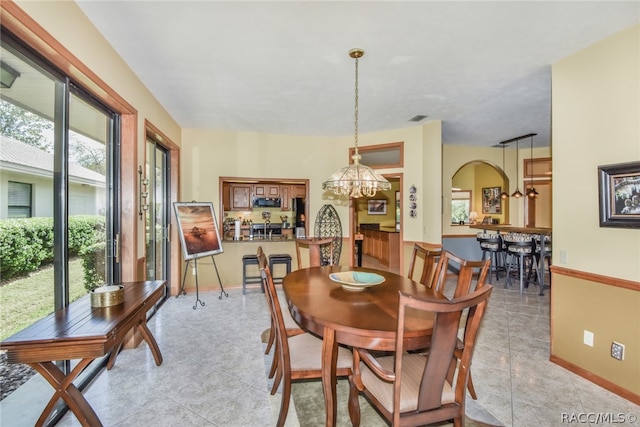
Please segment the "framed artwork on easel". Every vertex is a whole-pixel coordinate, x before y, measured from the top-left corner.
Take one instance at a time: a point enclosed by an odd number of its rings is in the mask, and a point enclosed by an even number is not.
[[[212,202],[176,202],[173,204],[178,224],[178,230],[182,246],[184,259],[187,260],[213,255],[223,252],[223,250],[213,206]]]

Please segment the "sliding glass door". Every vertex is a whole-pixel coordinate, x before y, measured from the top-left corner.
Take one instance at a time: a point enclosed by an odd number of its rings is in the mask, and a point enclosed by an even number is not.
[[[119,117],[91,97],[62,73],[23,46],[9,34],[3,31],[0,46],[1,87],[0,92],[0,241],[3,249],[1,259],[3,285],[0,289],[0,340],[7,337],[54,311],[66,306],[96,286],[120,280],[117,252],[119,184],[117,180]],[[65,370],[71,365],[71,361],[59,361]]]
[[[169,234],[170,211],[169,180],[169,155],[167,150],[152,138],[147,138],[146,160],[147,198],[145,225],[146,223],[146,280],[168,280],[170,276],[169,267],[169,253],[170,249]]]

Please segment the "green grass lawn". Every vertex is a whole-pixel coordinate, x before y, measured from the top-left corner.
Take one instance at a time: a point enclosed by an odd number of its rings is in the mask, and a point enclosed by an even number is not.
[[[22,329],[54,311],[54,290],[53,286],[54,280],[53,276],[54,272],[53,267],[45,267],[31,274],[27,277],[12,281],[0,287],[0,340],[3,340]],[[74,301],[87,293],[84,287],[82,260],[78,258],[69,262],[70,301]]]

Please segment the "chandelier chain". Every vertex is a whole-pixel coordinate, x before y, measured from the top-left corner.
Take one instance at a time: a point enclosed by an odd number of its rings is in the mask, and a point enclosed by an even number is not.
[[[355,154],[358,155],[358,136],[359,114],[359,98],[358,89],[359,85],[358,76],[359,72],[358,71],[358,65],[359,61],[356,55],[355,62],[355,98],[354,121],[354,132]]]

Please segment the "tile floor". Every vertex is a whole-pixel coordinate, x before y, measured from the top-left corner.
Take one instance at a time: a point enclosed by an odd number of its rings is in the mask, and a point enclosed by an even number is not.
[[[206,305],[192,310],[195,296],[191,294],[177,298],[171,297],[148,323],[164,355],[164,363],[157,368],[146,345],[120,353],[115,368],[101,373],[84,393],[105,426],[136,426],[145,425],[168,426],[272,426],[276,418],[279,401],[268,393],[260,334],[270,325],[265,298],[258,288],[253,288],[245,295],[237,288],[228,289],[229,297],[218,300],[219,292],[201,292],[201,298]],[[530,287],[522,297],[516,287],[504,290],[503,281],[497,282],[479,336],[472,372],[480,404],[507,426],[561,426],[563,413],[572,414],[599,412],[640,414],[640,407],[548,361],[549,351],[549,290],[541,297],[536,286]],[[33,425],[43,405],[23,405],[21,417],[13,416],[5,405],[6,398],[0,410],[0,424],[4,426]],[[76,426],[80,424],[70,411],[57,426]],[[286,425],[299,426],[295,411],[291,411]],[[348,420],[339,420],[341,425],[349,425]]]

